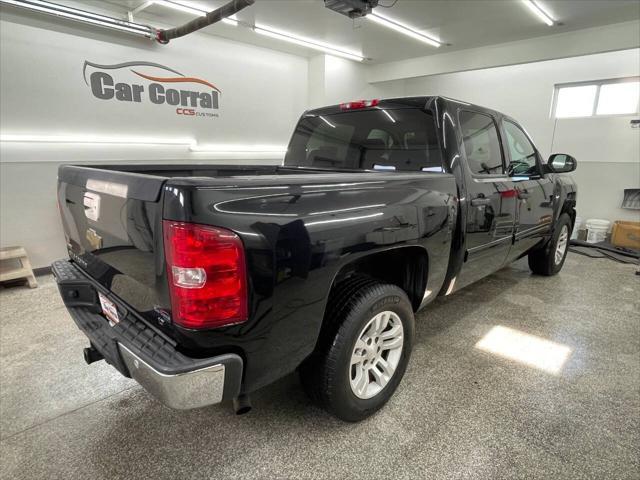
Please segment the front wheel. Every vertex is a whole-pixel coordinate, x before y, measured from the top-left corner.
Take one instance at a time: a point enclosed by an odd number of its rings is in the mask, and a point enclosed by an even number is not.
[[[301,381],[306,391],[322,406],[342,420],[359,421],[369,416],[385,405],[395,391],[403,376],[410,356],[414,329],[414,318],[411,304],[404,291],[397,286],[360,278],[339,286],[329,299],[325,329],[321,335],[316,351],[300,368]]]
[[[529,252],[528,259],[529,266],[533,273],[541,275],[551,276],[556,274],[561,270],[567,255],[572,224],[571,219],[568,214],[564,213],[559,217],[554,229],[552,237],[547,245],[543,248]]]

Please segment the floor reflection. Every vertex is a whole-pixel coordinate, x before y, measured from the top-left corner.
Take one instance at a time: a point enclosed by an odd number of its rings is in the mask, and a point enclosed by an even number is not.
[[[549,373],[558,375],[572,351],[571,347],[548,340],[510,328],[498,325],[493,327],[474,347]]]

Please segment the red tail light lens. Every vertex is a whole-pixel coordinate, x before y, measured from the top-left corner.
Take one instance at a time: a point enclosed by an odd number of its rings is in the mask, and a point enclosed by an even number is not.
[[[173,322],[186,328],[198,329],[215,328],[240,323],[247,320],[247,283],[244,250],[241,240],[235,233],[225,229],[189,223],[169,221],[163,221],[165,251],[171,299]]]
[[[342,102],[339,106],[341,110],[346,110],[361,109],[366,108],[373,107],[378,105],[379,101],[378,99],[373,99],[371,100],[361,100],[343,103]]]

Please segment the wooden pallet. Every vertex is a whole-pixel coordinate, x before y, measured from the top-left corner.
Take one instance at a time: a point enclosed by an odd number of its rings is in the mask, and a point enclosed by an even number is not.
[[[25,249],[21,247],[6,247],[4,248],[0,248],[0,282],[22,279],[26,279],[30,288],[36,288],[38,285]],[[20,266],[18,267],[8,267],[1,264],[11,260],[17,260]]]

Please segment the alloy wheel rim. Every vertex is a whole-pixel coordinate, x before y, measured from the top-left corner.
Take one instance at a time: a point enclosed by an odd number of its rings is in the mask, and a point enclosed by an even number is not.
[[[404,332],[401,319],[396,313],[389,311],[384,311],[375,315],[360,332],[353,348],[349,368],[349,376],[351,388],[354,395],[361,399],[369,399],[380,393],[392,378],[399,364],[402,353],[402,348],[404,341]]]
[[[568,227],[564,224],[559,235],[555,252],[555,264],[558,265],[560,264],[565,254],[566,249],[567,249],[569,233],[568,235]]]

